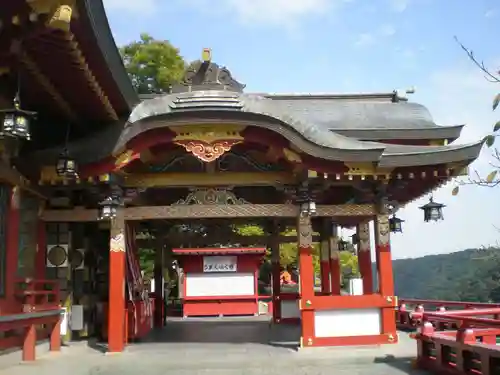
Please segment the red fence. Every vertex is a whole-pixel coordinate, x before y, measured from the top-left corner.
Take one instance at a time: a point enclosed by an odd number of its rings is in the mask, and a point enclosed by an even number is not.
[[[468,374],[481,375],[500,374],[500,347],[496,344],[500,336],[500,304],[475,303],[447,301],[413,300],[401,300],[399,308],[396,312],[396,319],[400,329],[416,329],[416,333],[410,335],[417,340],[417,357],[416,364],[419,368],[442,374]]]
[[[13,311],[14,313],[0,316],[0,332],[4,333],[0,341],[0,350],[5,349],[18,347],[22,347],[22,358],[26,361],[31,361],[35,360],[35,349],[37,341],[50,338],[50,351],[59,351],[61,346],[60,329],[61,320],[63,311],[60,306],[60,299],[59,288],[57,282],[52,280],[19,279],[15,281],[15,298],[18,311]]]

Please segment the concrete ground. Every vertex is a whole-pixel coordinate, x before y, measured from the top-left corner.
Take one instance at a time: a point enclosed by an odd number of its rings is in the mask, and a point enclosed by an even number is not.
[[[317,348],[297,349],[300,332],[298,327],[284,325],[276,326],[270,325],[268,320],[263,318],[221,318],[217,319],[171,319],[163,330],[155,332],[146,340],[130,345],[124,353],[110,355],[106,355],[97,347],[80,343],[64,349],[62,353],[42,355],[35,363],[19,364],[0,370],[0,375],[138,375],[276,375],[286,373],[290,375],[344,375],[369,374],[377,375],[422,374],[411,369],[410,361],[416,355],[416,343],[405,333],[400,333],[400,344],[373,347],[329,348]]]

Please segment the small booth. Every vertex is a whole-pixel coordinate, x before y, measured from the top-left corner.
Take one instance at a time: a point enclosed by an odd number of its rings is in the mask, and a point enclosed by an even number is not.
[[[258,284],[259,267],[267,249],[263,248],[206,248],[188,249],[173,249],[173,252],[184,272],[183,293],[183,317],[202,316],[258,315],[259,311]]]

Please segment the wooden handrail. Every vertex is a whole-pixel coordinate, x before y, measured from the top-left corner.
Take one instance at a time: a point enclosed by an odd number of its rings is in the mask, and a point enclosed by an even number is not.
[[[0,332],[12,331],[24,329],[20,340],[19,336],[13,338],[1,339],[0,344],[10,347],[19,345],[22,346],[22,357],[23,361],[34,361],[36,357],[36,349],[37,334],[36,327],[42,325],[50,325],[50,351],[60,351],[61,341],[60,334],[62,315],[65,311],[59,307],[48,310],[33,312],[6,315],[0,316]]]

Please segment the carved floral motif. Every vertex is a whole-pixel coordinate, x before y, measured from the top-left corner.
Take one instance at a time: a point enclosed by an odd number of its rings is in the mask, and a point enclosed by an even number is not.
[[[196,157],[201,160],[205,162],[211,162],[217,159],[225,153],[231,150],[234,145],[240,143],[242,140],[221,140],[210,143],[202,141],[177,141],[176,143],[185,147],[186,151],[192,153]]]
[[[387,215],[378,215],[375,222],[376,238],[377,242],[377,246],[385,246],[389,245],[390,239],[390,235],[389,216]]]
[[[359,251],[362,252],[366,251],[370,251],[370,236],[369,223],[366,222],[358,225],[358,229],[359,247]]]
[[[200,189],[196,189],[189,194],[185,199],[181,199],[173,205],[239,205],[246,204],[250,203],[241,198],[237,198],[235,194],[227,189],[202,188]]]
[[[110,242],[110,251],[113,252],[124,252],[126,251],[126,247],[125,236],[123,232],[120,232],[111,237]]]
[[[305,215],[300,215],[298,219],[298,231],[297,229],[298,237],[298,242],[299,248],[312,248],[312,239],[313,241],[312,234],[313,233],[310,216]]]

